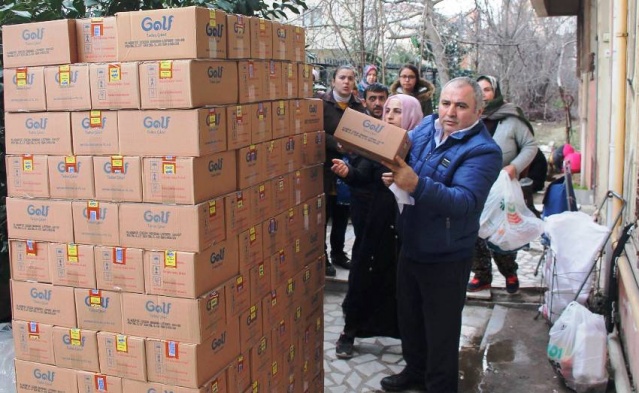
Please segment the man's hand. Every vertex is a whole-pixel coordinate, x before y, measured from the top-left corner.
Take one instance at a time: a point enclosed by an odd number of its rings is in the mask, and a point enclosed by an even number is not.
[[[513,179],[517,179],[517,171],[515,166],[511,164],[509,164],[503,168],[508,174],[510,179],[513,180]]]
[[[399,188],[411,193],[414,191],[417,186],[419,179],[417,175],[410,166],[408,166],[404,160],[400,157],[396,155],[394,163],[385,162],[381,163],[390,169],[391,169],[393,175],[392,178],[393,181]],[[384,180],[384,175],[382,179]]]
[[[332,159],[333,164],[331,168],[332,171],[340,177],[343,178],[347,177],[347,176],[349,172],[349,168],[347,164],[342,160],[338,159]]]

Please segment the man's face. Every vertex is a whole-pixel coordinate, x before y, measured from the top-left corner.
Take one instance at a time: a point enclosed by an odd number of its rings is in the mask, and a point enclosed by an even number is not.
[[[377,119],[381,119],[383,114],[383,107],[388,97],[387,92],[376,92],[368,91],[366,95],[365,105],[370,114]]]
[[[488,103],[490,101],[494,99],[495,93],[493,88],[489,81],[483,79],[478,82],[478,83],[481,89],[483,97],[484,102]]]
[[[470,127],[480,118],[481,112],[475,100],[472,87],[467,84],[453,84],[447,86],[441,93],[438,110],[439,119],[444,131],[447,136],[456,131]]]

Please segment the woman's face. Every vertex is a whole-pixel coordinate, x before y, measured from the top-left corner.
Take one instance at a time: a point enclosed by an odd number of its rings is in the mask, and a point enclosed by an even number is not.
[[[494,89],[493,88],[491,84],[485,79],[481,79],[478,83],[481,89],[483,97],[484,102],[486,103],[494,99],[495,95]]]
[[[371,69],[366,76],[366,81],[368,84],[372,84],[376,82],[377,82],[377,72],[375,69]]]
[[[417,77],[413,71],[408,68],[403,68],[400,72],[399,76],[400,84],[405,93],[412,93],[415,87],[417,81]]]
[[[390,124],[400,127],[402,126],[402,104],[400,100],[395,98],[389,98],[386,104],[386,107],[384,115],[384,121]]]
[[[347,96],[351,94],[355,85],[355,74],[353,70],[349,69],[340,69],[337,73],[333,82],[333,88],[339,95],[343,96]]]

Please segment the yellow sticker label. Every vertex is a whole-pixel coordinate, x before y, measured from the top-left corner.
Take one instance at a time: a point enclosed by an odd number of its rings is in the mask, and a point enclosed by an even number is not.
[[[166,250],[164,253],[164,266],[168,268],[177,268],[177,252],[172,250]]]
[[[257,317],[257,307],[254,305],[250,307],[250,318],[251,320],[255,320]]]
[[[23,67],[21,68],[17,68],[16,71],[16,83],[17,87],[23,87],[27,85],[27,81],[28,71],[27,67]]]
[[[160,79],[171,79],[173,75],[172,74],[172,61],[170,60],[159,61],[159,75]]]
[[[111,173],[124,173],[124,161],[123,156],[115,155],[117,156],[111,156]]]
[[[99,110],[91,110],[89,116],[89,124],[90,128],[101,128],[103,127],[103,123],[102,112]]]
[[[67,258],[68,262],[76,263],[79,262],[78,252],[78,248],[77,244],[67,244]]]
[[[70,84],[70,65],[62,65],[58,67],[59,83],[60,86],[69,86]]]
[[[33,157],[32,155],[24,155],[22,158],[22,168],[24,172],[32,172],[34,168]]]
[[[216,10],[214,9],[210,9],[209,12],[209,22],[211,26],[212,27],[216,27]]]
[[[91,307],[98,308],[102,307],[102,301],[101,290],[89,290],[89,304]]]
[[[128,352],[128,339],[126,335],[116,335],[116,351],[121,352]]]
[[[216,201],[209,201],[209,216],[212,217],[216,215]]]
[[[110,82],[114,82],[121,81],[122,77],[122,73],[121,66],[120,64],[109,64],[108,67],[108,81]]]
[[[295,250],[296,252],[300,252],[300,239],[296,239],[295,242]]]
[[[70,344],[73,346],[81,346],[82,344],[82,337],[80,329],[74,328],[70,329],[69,330],[69,336]]]

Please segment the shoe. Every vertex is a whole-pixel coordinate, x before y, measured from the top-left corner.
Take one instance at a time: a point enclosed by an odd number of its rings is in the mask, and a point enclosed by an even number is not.
[[[334,266],[328,261],[326,263],[326,268],[325,275],[328,277],[335,277],[336,275],[336,270]]]
[[[491,287],[491,281],[485,280],[481,280],[476,276],[474,276],[471,281],[467,284],[467,292],[476,292],[488,289],[492,288]]]
[[[351,266],[351,261],[349,257],[344,253],[338,254],[332,254],[331,252],[331,261],[333,265],[339,266],[347,270],[349,270]]]
[[[349,359],[353,357],[354,338],[350,337],[343,333],[342,333],[339,338],[336,344],[336,354],[337,358],[342,359]]]
[[[407,390],[418,390],[425,391],[425,383],[424,378],[421,378],[411,375],[405,369],[398,374],[393,375],[383,378],[380,382],[382,388],[386,391],[395,392],[399,392]]]
[[[519,288],[519,282],[518,278],[516,274],[506,277],[506,289],[509,294],[516,294]]]

